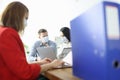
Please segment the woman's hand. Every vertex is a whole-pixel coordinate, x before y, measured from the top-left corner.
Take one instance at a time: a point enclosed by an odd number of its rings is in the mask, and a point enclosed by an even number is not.
[[[39,72],[43,72],[48,70],[49,69],[58,68],[56,67],[62,66],[64,62],[61,60],[56,59],[51,62],[46,64],[41,65],[41,71]]]
[[[31,62],[27,62],[30,64],[35,64],[33,63],[37,64],[41,64],[40,65],[46,64],[51,62],[53,61],[49,58],[44,58],[44,59]]]
[[[46,64],[51,62],[53,61],[49,58],[45,58],[39,61],[41,65],[44,64]]]
[[[56,59],[54,60],[50,63],[52,67],[52,68],[56,68],[63,65],[65,63],[61,60]]]

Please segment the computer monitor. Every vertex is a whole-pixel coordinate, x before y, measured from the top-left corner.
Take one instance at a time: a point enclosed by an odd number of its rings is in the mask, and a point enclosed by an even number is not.
[[[86,80],[120,80],[120,5],[117,3],[110,2],[104,1],[105,2],[101,2],[89,9],[85,12],[77,17],[70,21],[71,29],[71,40],[72,44],[73,62],[73,74],[81,79]]]

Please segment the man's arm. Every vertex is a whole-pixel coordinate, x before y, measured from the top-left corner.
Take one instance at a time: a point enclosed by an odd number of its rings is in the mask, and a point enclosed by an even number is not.
[[[28,58],[28,62],[31,62],[36,60],[37,56],[37,52],[36,48],[39,47],[39,43],[37,42],[35,42],[32,47],[29,54]]]

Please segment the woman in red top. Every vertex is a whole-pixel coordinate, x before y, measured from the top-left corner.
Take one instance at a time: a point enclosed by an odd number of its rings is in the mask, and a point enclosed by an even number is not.
[[[25,5],[20,2],[14,1],[16,2],[11,2],[6,8],[1,18],[2,25],[0,27],[0,80],[36,80],[40,73],[52,68],[56,67],[60,65],[62,65],[63,62],[59,60],[57,60],[51,61],[51,60],[46,58],[46,59],[32,63],[27,63],[27,61],[25,55],[24,47],[19,35],[19,33],[23,32],[26,24],[26,22],[28,18],[28,13],[29,13],[28,9]]]

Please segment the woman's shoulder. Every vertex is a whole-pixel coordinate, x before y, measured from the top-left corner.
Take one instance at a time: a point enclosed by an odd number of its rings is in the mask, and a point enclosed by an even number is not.
[[[14,35],[19,33],[16,33],[18,32],[14,30],[14,29],[6,27],[0,27],[0,34],[8,35],[6,34],[10,35],[8,34],[14,34]]]
[[[64,43],[60,45],[65,48],[70,47],[72,46],[70,42],[68,43]]]

